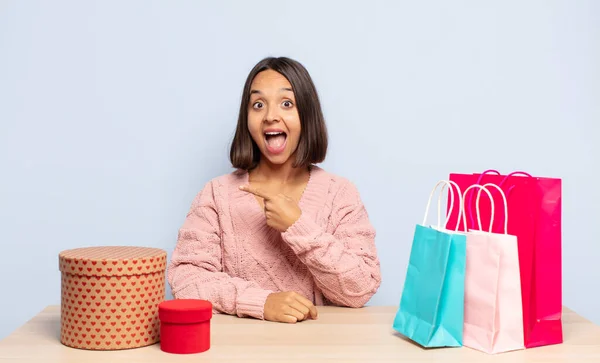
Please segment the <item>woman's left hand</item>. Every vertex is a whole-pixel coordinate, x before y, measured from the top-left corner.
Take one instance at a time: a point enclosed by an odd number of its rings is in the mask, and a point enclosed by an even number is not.
[[[264,199],[264,210],[268,225],[273,228],[283,233],[299,219],[302,213],[302,212],[297,203],[291,198],[283,194],[271,194],[250,186],[240,186],[241,190],[255,195]]]

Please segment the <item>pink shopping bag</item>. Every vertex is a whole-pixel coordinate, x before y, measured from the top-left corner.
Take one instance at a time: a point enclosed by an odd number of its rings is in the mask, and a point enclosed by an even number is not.
[[[562,268],[561,247],[562,233],[561,178],[533,177],[523,171],[501,176],[497,171],[491,170],[480,174],[450,174],[450,180],[456,182],[463,191],[471,185],[492,183],[500,187],[506,195],[509,216],[508,227],[508,234],[516,236],[518,240],[519,260],[523,314],[523,327],[526,348],[563,343],[562,322]],[[490,215],[489,200],[484,197],[481,201],[481,217],[487,220]],[[472,220],[473,199],[468,197],[465,201],[465,213],[468,220]],[[492,233],[503,233],[502,219],[496,219],[492,226]],[[450,213],[450,219],[447,228],[452,229],[457,225],[457,219],[453,218],[456,213]],[[498,196],[497,190],[491,193]]]
[[[493,184],[469,186],[465,191],[463,197],[463,229],[467,231],[467,253],[465,286],[464,334],[463,345],[489,354],[499,353],[516,350],[524,349],[524,339],[522,305],[517,237],[507,233],[508,220],[506,199],[501,189]],[[497,188],[502,196],[504,208],[504,228],[503,233],[492,233],[492,226],[494,222],[495,205],[488,187]],[[476,203],[476,211],[479,229],[468,229],[465,215],[464,202],[472,188],[479,188]],[[482,229],[479,205],[482,190],[486,193],[491,201],[489,213],[490,217],[489,228],[487,232]]]

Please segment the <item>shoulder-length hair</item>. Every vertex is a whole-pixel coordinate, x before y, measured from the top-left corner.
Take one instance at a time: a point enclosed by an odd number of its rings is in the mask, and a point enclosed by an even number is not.
[[[255,77],[261,72],[267,70],[273,70],[281,74],[290,82],[295,98],[301,125],[301,133],[294,163],[294,167],[303,167],[322,162],[326,156],[328,144],[328,137],[325,122],[316,88],[306,68],[298,62],[286,57],[267,57],[255,65],[247,77],[243,90],[236,129],[230,150],[230,160],[234,168],[246,170],[251,170],[257,166],[261,156],[260,150],[252,138],[248,128],[248,106],[250,101],[251,85]]]

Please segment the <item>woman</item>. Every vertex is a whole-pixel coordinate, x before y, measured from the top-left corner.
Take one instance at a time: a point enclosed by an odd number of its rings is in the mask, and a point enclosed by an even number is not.
[[[307,70],[299,63],[288,58],[266,58],[259,62],[248,75],[243,92],[236,131],[231,147],[230,160],[236,171],[209,181],[195,198],[178,236],[178,241],[168,269],[168,280],[175,298],[205,299],[211,302],[216,312],[281,322],[293,323],[310,318],[317,319],[317,305],[363,306],[379,288],[381,280],[379,261],[374,241],[375,233],[359,195],[353,184],[314,165],[325,160],[327,148],[327,132],[316,89]]]

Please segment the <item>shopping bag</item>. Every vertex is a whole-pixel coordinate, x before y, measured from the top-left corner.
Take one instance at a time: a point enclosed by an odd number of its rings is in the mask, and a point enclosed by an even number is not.
[[[393,328],[403,335],[424,347],[462,347],[464,304],[464,286],[466,258],[466,239],[465,234],[447,230],[440,226],[441,196],[446,186],[452,191],[452,182],[440,181],[431,192],[422,225],[416,224],[409,260],[409,264],[399,307],[393,323]],[[427,217],[432,197],[440,184],[444,185],[438,201],[438,226],[434,227],[426,225]],[[462,199],[460,189],[450,194],[450,205],[460,205]],[[454,202],[454,194],[458,195],[458,203]]]
[[[496,171],[492,170],[479,174],[450,174],[450,180],[456,182],[463,190],[474,184],[484,184],[491,183],[499,186],[506,194],[509,215],[508,234],[516,236],[518,240],[519,259],[522,299],[524,340],[526,348],[563,343],[562,324],[562,267],[561,250],[562,228],[561,222],[562,214],[562,180],[557,178],[535,177],[523,172],[517,172],[502,176]],[[489,216],[489,200],[481,200],[482,216],[486,220]],[[450,212],[447,228],[457,227],[457,217]],[[493,233],[502,233],[501,221],[496,220],[491,228]],[[468,198],[465,202],[465,213],[467,218],[471,218],[468,210],[473,207]],[[457,210],[457,206],[453,205],[449,210]]]
[[[467,188],[462,197],[463,203],[474,188],[480,188],[477,194],[476,209],[478,228],[468,230],[466,212],[463,205],[462,213],[463,219],[463,229],[469,231],[466,235],[467,252],[466,265],[463,345],[490,354],[524,349],[523,319],[518,248],[517,237],[507,233],[508,218],[506,197],[500,188],[494,184],[476,185]],[[492,227],[494,220],[495,205],[491,194],[487,188],[497,188],[502,198],[504,209],[504,224],[502,233],[492,233]],[[488,195],[491,204],[489,228],[487,232],[482,229],[481,216],[479,205],[482,190]]]

